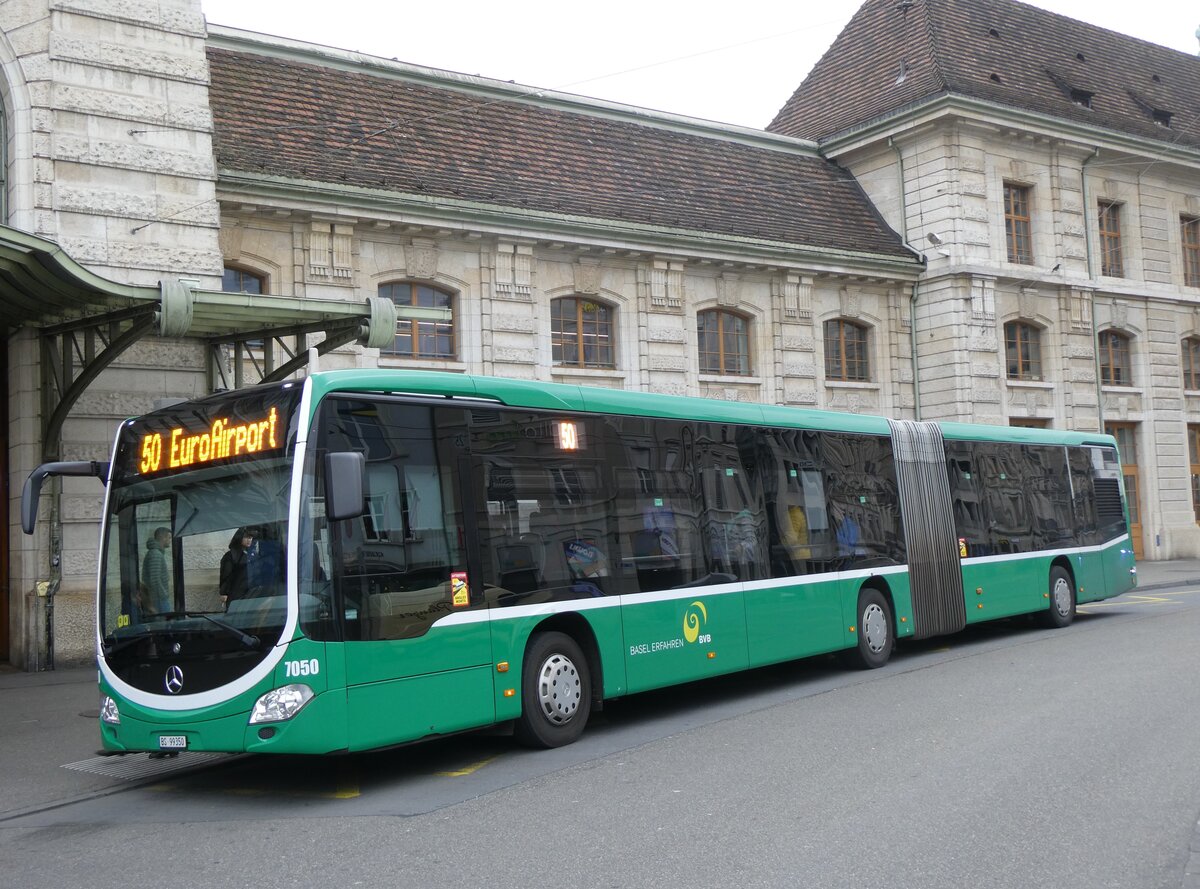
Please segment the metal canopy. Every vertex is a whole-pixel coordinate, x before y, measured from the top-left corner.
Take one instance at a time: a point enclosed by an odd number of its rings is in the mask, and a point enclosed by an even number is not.
[[[0,317],[0,327],[14,328],[28,324],[39,325],[78,318],[89,314],[133,307],[158,300],[158,289],[125,285],[105,280],[79,265],[54,243],[6,226],[0,226]]]
[[[119,284],[92,273],[70,258],[57,244],[10,227],[0,225],[0,332],[26,326],[39,328],[42,346],[43,384],[43,457],[57,459],[62,425],[72,405],[97,375],[144,335],[205,339],[209,347],[211,388],[237,386],[282,378],[302,367],[310,334],[325,334],[315,347],[320,354],[354,341],[376,349],[392,342],[396,331],[396,307],[390,300],[373,297],[359,303],[293,297],[200,290],[183,280],[161,281],[158,287]],[[276,350],[282,351],[283,364],[276,363]]]

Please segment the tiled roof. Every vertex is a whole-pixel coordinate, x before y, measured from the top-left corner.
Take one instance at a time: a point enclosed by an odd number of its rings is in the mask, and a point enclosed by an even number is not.
[[[758,145],[697,131],[644,124],[615,115],[488,97],[372,69],[322,64],[237,49],[208,48],[218,169],[485,204],[492,207],[684,230],[698,234],[760,239],[792,245],[912,258],[895,233],[884,224],[850,173],[800,146]]]
[[[1139,137],[1190,147],[1200,147],[1200,58],[1011,0],[867,0],[767,129],[771,131],[819,141],[867,123],[923,99],[951,93]],[[1155,111],[1170,115],[1169,127],[1155,121]],[[1090,108],[1078,103],[1089,93]]]

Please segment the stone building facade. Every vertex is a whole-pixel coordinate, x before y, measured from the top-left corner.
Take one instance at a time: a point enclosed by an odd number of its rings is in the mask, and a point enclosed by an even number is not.
[[[283,339],[249,318],[242,332],[164,337],[156,325],[85,387],[58,436],[45,431],[54,403],[55,349],[86,351],[63,327],[92,324],[98,337],[112,311],[131,312],[129,292],[182,281],[219,310],[219,290],[248,291],[243,306],[306,305],[312,319],[379,296],[396,300],[399,319],[390,349],[351,344],[325,355],[322,364],[435,369],[912,416],[916,406],[908,319],[921,261],[884,222],[849,173],[822,158],[812,141],[682,118],[206,26],[198,2],[45,2],[0,5],[8,200],[0,251],[19,255],[29,233],[39,261],[65,263],[73,286],[94,290],[92,304],[17,311],[26,291],[0,301],[6,329],[9,446],[4,499],[10,528],[4,558],[7,659],[31,670],[91,656],[99,486],[94,479],[65,479],[43,495],[38,533],[26,539],[16,523],[22,482],[47,453],[68,460],[104,460],[119,419],[151,408],[159,397],[195,397],[215,386],[255,382],[264,366],[283,362]],[[826,341],[829,321],[849,340]],[[13,267],[36,273],[28,254]]]
[[[106,460],[117,423],[167,397],[193,397],[222,386],[248,384],[320,338],[318,319],[339,313],[351,323],[370,297],[396,305],[395,335],[333,349],[323,364],[433,369],[920,418],[1112,430],[1122,441],[1140,551],[1149,559],[1200,553],[1193,494],[1200,471],[1200,251],[1188,226],[1200,216],[1200,64],[1193,58],[1004,0],[868,0],[767,131],[725,126],[206,25],[199,0],[26,0],[0,3],[0,95],[3,99],[4,203],[0,232],[0,297],[7,440],[0,476],[8,535],[0,552],[0,656],[27,669],[91,658],[99,487],[93,479],[65,479],[44,496],[37,534],[24,537],[16,520],[23,479],[47,454],[70,460]],[[90,361],[86,335],[134,342],[74,395],[61,432],[48,429],[66,351]],[[167,290],[182,288],[209,325],[164,325]],[[127,316],[150,300],[156,321],[135,338]],[[86,297],[72,304],[44,281],[48,267]]]
[[[1200,59],[1008,0],[896,3],[867,0],[768,129],[818,140],[824,155],[851,169],[882,214],[927,260],[916,311],[920,396],[924,418],[1109,431],[1120,441],[1136,553],[1148,559],[1194,557],[1200,552],[1200,379],[1191,368],[1200,333]]]
[[[92,273],[127,285],[157,285],[160,280],[183,278],[219,288],[221,269],[204,17],[194,0],[71,3],[58,0],[0,3],[0,93],[3,99],[4,168],[3,224],[48,240]],[[92,646],[97,527],[101,488],[94,479],[63,479],[34,538],[25,538],[17,520],[22,483],[47,454],[42,421],[53,404],[47,405],[48,370],[43,363],[43,327],[78,317],[78,313],[58,313],[50,305],[40,322],[14,324],[6,310],[2,363],[7,386],[4,587],[0,628],[5,659],[31,670],[50,662],[45,623],[50,619],[62,662],[83,659]],[[117,424],[129,414],[150,409],[159,397],[200,395],[206,391],[202,345],[196,341],[146,338],[126,352],[121,363],[100,375],[75,405],[63,429],[58,457],[75,460],[107,460]],[[12,299],[10,277],[0,302]]]

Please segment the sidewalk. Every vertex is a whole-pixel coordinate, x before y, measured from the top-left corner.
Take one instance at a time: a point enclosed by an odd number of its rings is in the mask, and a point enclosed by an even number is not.
[[[0,672],[0,709],[7,717],[0,726],[0,819],[31,807],[91,794],[112,786],[112,778],[60,768],[64,764],[94,756],[100,745],[97,724],[99,701],[96,669],[92,667],[33,673],[10,671]]]
[[[95,667],[32,673],[0,668],[0,711],[7,717],[0,721],[0,821],[37,808],[116,791],[130,784],[127,780],[61,766],[95,758],[100,745],[97,724],[99,700]],[[1139,591],[1200,585],[1200,559],[1142,563],[1138,565]],[[113,766],[146,764],[144,754],[112,760]],[[163,769],[172,770],[176,764],[163,761]]]
[[[1151,589],[1160,589],[1175,585],[1200,585],[1200,560],[1189,559],[1167,561],[1145,562],[1138,563],[1138,588],[1142,590]]]

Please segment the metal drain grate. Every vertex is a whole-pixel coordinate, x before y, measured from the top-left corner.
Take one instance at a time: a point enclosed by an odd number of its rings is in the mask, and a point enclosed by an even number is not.
[[[153,760],[144,754],[131,754],[123,756],[98,756],[76,762],[65,764],[60,767],[123,780],[138,780],[156,777],[211,764],[222,760],[234,758],[237,754],[182,752],[177,756]]]

